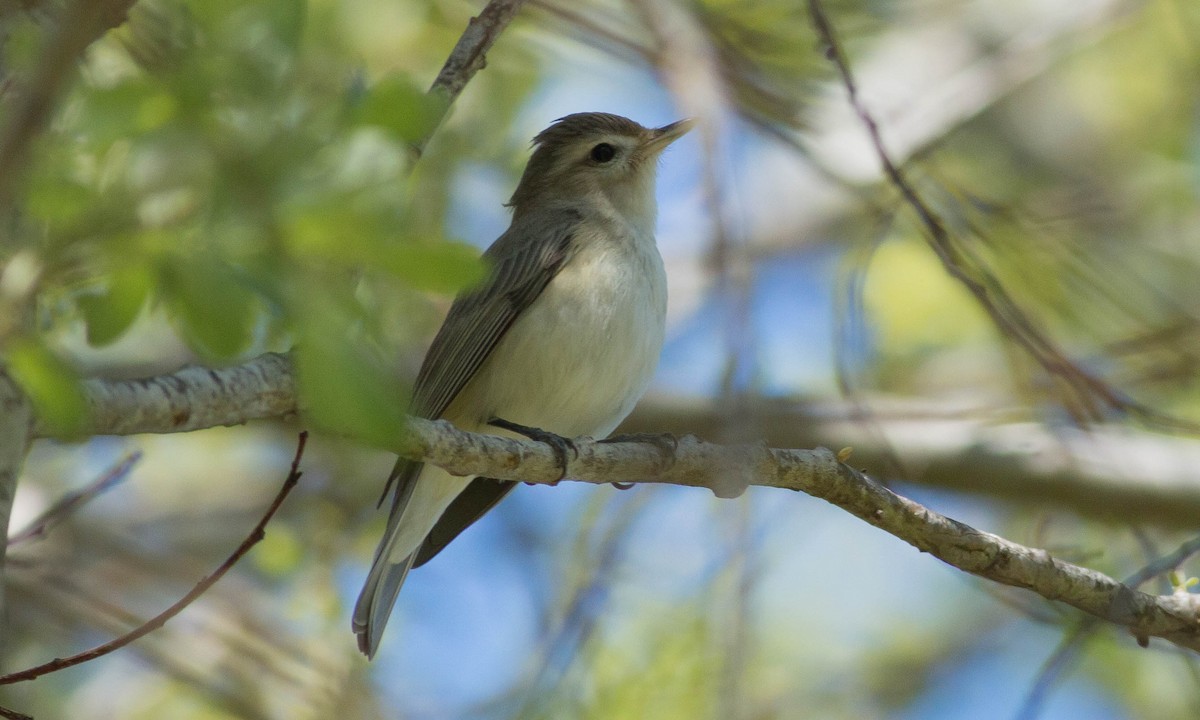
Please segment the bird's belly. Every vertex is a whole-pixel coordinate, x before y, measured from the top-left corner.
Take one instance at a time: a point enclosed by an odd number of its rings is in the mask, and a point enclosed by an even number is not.
[[[625,247],[602,246],[574,257],[507,332],[471,383],[458,397],[471,400],[451,407],[445,416],[465,426],[480,426],[493,416],[567,436],[609,434],[630,411],[647,386],[656,368],[663,341],[666,305],[665,273],[656,249],[641,252]]]

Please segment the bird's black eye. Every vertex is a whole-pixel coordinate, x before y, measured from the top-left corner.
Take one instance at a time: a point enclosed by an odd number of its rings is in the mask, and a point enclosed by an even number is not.
[[[605,163],[613,159],[616,154],[616,150],[611,144],[605,143],[600,143],[593,147],[591,154],[592,160],[599,163]]]

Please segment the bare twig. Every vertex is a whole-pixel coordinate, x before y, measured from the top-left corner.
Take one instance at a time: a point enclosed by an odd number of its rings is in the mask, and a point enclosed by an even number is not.
[[[1052,653],[1043,663],[1016,716],[1017,720],[1035,720],[1040,713],[1054,685],[1067,670],[1086,644],[1096,633],[1100,627],[1100,620],[1094,617],[1085,617],[1066,634]],[[1137,588],[1157,576],[1175,569],[1189,558],[1200,551],[1200,535],[1186,541],[1173,552],[1157,557],[1124,580],[1129,587]]]
[[[0,717],[5,718],[8,720],[34,720],[33,717],[4,707],[0,706]]]
[[[1157,427],[1194,433],[1200,432],[1199,424],[1169,416],[1138,402],[1078,365],[1045,333],[1039,328],[999,282],[985,271],[980,271],[955,243],[942,220],[916,190],[901,167],[893,161],[882,138],[878,124],[863,102],[847,59],[820,0],[808,0],[810,16],[817,33],[826,47],[826,55],[836,68],[855,113],[867,132],[888,181],[899,191],[905,202],[916,214],[925,230],[926,240],[948,273],[969,291],[999,330],[1021,348],[1046,372],[1063,383],[1073,393],[1075,402],[1069,406],[1084,422],[1100,417],[1097,402],[1113,410],[1130,414]]]
[[[439,92],[444,94],[448,104],[452,103],[477,71],[486,66],[486,54],[499,36],[520,10],[524,0],[491,0],[478,17],[471,18],[466,29],[447,59],[430,89],[430,93]]]
[[[161,613],[120,637],[84,652],[65,658],[57,658],[41,665],[0,677],[0,686],[31,680],[44,675],[78,665],[110,653],[125,646],[159,628],[193,602],[219,580],[255,545],[265,537],[265,527],[295,486],[303,473],[298,469],[307,442],[307,432],[302,432],[299,436],[297,447],[289,472],[280,490],[258,523],[238,547],[215,571],[204,578],[184,596]]]
[[[9,546],[43,536],[54,526],[88,502],[107,490],[126,479],[129,473],[143,455],[139,450],[127,455],[98,478],[81,489],[67,494],[28,524],[26,528],[9,536],[7,542]]]
[[[442,97],[447,111],[474,75],[486,65],[486,54],[519,11],[525,0],[490,0],[478,16],[472,17],[430,88],[428,94]],[[436,128],[428,135],[417,142],[414,147],[416,154],[420,155]]]

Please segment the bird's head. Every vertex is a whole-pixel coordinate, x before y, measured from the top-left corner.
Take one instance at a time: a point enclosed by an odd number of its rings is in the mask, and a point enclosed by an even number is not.
[[[561,118],[534,138],[534,152],[509,203],[517,216],[543,205],[584,201],[589,197],[609,204],[632,223],[649,223],[652,231],[655,212],[654,182],[658,155],[671,143],[687,132],[694,124],[688,119],[657,128],[648,128],[621,116],[603,113],[577,113]]]

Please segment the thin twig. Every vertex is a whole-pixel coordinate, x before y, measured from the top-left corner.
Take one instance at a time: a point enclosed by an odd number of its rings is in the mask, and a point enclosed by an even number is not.
[[[0,717],[4,718],[7,720],[34,720],[34,717],[0,706]]]
[[[444,93],[449,103],[453,102],[477,71],[486,66],[486,54],[499,36],[520,10],[524,0],[491,0],[481,13],[469,21],[468,26],[458,41],[429,90]]]
[[[40,515],[28,524],[26,528],[8,537],[7,542],[9,546],[43,536],[53,527],[91,500],[126,479],[133,467],[142,457],[141,451],[134,451],[126,456],[98,478],[79,490],[65,495]]]
[[[1157,576],[1175,569],[1192,556],[1200,552],[1200,534],[1185,541],[1175,550],[1154,560],[1127,578],[1125,582],[1131,586],[1136,587],[1141,585]]]
[[[915,212],[926,231],[926,240],[950,276],[965,287],[1003,333],[1020,347],[1052,377],[1059,379],[1074,393],[1087,413],[1080,420],[1095,420],[1098,415],[1094,407],[1096,399],[1113,410],[1130,414],[1156,427],[1192,433],[1200,433],[1200,424],[1170,416],[1136,401],[1098,377],[1081,368],[1046,334],[1029,317],[995,278],[974,268],[956,245],[941,219],[918,193],[904,172],[893,160],[884,143],[878,124],[862,100],[847,59],[820,0],[808,0],[810,16],[817,33],[826,48],[826,55],[836,68],[854,111],[867,132],[886,177]]]
[[[84,652],[65,658],[56,659],[40,665],[0,677],[0,686],[29,680],[93,660],[123,647],[159,628],[193,602],[219,580],[255,545],[264,538],[266,526],[301,477],[299,466],[307,442],[307,432],[301,432],[289,473],[279,491],[258,523],[238,547],[214,572],[204,578],[183,597],[158,615],[120,637]]]
[[[1077,657],[1082,650],[1085,643],[1094,636],[1096,630],[1099,626],[1099,620],[1089,617],[1083,619],[1074,629],[1065,635],[1052,654],[1048,657],[1039,670],[1036,680],[1024,700],[1016,715],[1016,720],[1036,720],[1053,686]]]
[[[1016,716],[1016,720],[1036,720],[1054,685],[1081,651],[1086,643],[1101,627],[1100,620],[1094,617],[1084,617],[1064,638],[1042,665],[1030,690],[1027,694]],[[1175,569],[1186,560],[1200,551],[1200,535],[1186,541],[1173,552],[1157,557],[1124,580],[1124,584],[1132,588],[1136,588],[1161,574]],[[1149,551],[1153,553],[1152,546]]]
[[[474,75],[486,65],[486,54],[519,11],[525,0],[490,0],[480,14],[470,19],[466,28],[448,57],[429,90],[429,95],[439,95],[443,98],[447,111]],[[415,152],[420,155],[434,130],[414,146]]]

